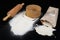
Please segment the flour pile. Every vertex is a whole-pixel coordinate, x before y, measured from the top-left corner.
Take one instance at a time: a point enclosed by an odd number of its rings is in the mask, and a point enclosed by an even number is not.
[[[38,34],[45,36],[47,35],[48,36],[52,36],[53,35],[53,31],[54,31],[56,30],[51,27],[46,27],[45,25],[41,25],[35,28],[35,29]]]
[[[11,31],[16,35],[23,35],[30,31],[32,31],[34,29],[33,26],[33,25],[36,20],[28,17],[25,15],[25,11],[24,11],[22,12],[21,12],[14,17],[13,19],[9,21],[9,23],[11,27]],[[33,22],[33,20],[34,20],[34,21]]]

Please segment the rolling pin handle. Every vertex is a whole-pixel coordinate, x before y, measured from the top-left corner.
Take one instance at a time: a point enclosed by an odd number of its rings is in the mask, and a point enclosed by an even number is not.
[[[3,18],[3,21],[6,21],[10,16],[11,15],[7,15],[7,16]]]

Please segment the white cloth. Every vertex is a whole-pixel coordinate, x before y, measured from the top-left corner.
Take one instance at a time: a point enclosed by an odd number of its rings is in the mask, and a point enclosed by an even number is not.
[[[23,35],[27,33],[28,31],[32,31],[34,29],[33,26],[33,25],[36,20],[37,19],[39,18],[34,19],[30,18],[25,15],[25,11],[24,11],[22,12],[21,12],[15,16],[12,20],[9,21],[9,23],[11,27],[11,31],[16,35]],[[33,22],[33,20],[34,20],[34,21]]]
[[[46,27],[45,25],[41,25],[35,28],[36,32],[40,35],[47,36],[45,35],[50,36],[54,35],[53,34],[53,30],[54,31],[56,30],[51,27]]]

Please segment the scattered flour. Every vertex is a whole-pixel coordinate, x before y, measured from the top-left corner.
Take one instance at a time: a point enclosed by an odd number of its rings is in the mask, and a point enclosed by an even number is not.
[[[27,33],[28,31],[32,31],[34,29],[33,26],[33,25],[36,20],[34,21],[32,20],[35,20],[26,16],[25,15],[25,11],[24,11],[22,12],[21,12],[18,14],[13,18],[9,21],[9,23],[11,27],[11,31],[16,35],[23,35]],[[54,31],[56,30],[51,27],[47,27],[43,25],[41,27],[41,25],[37,27],[35,27],[36,32],[41,35],[45,36],[45,35],[49,36],[53,35],[53,31]]]

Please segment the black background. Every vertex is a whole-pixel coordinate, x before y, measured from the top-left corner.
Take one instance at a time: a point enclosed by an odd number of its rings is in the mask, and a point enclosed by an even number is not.
[[[59,8],[60,4],[59,6],[59,1],[57,0],[0,0],[0,40],[51,40],[55,40],[54,36],[49,37],[47,36],[44,37],[44,36],[39,35],[33,31],[29,33],[32,33],[30,34],[26,34],[30,36],[27,36],[22,39],[19,38],[21,37],[17,36],[12,36],[10,32],[11,26],[10,28],[8,23],[10,19],[4,22],[3,20],[2,22],[3,16],[4,18],[9,10],[10,10],[15,6],[20,3],[23,3],[24,1],[25,5],[24,5],[22,10],[25,10],[25,7],[30,4],[36,4],[41,6],[42,8],[42,13],[44,14],[48,8],[50,6]],[[55,32],[54,33],[55,36],[57,34],[59,37],[59,23],[60,25],[59,21],[60,23],[59,19],[59,15],[58,14],[58,19],[56,29],[58,30]],[[60,15],[60,12],[59,13]]]

